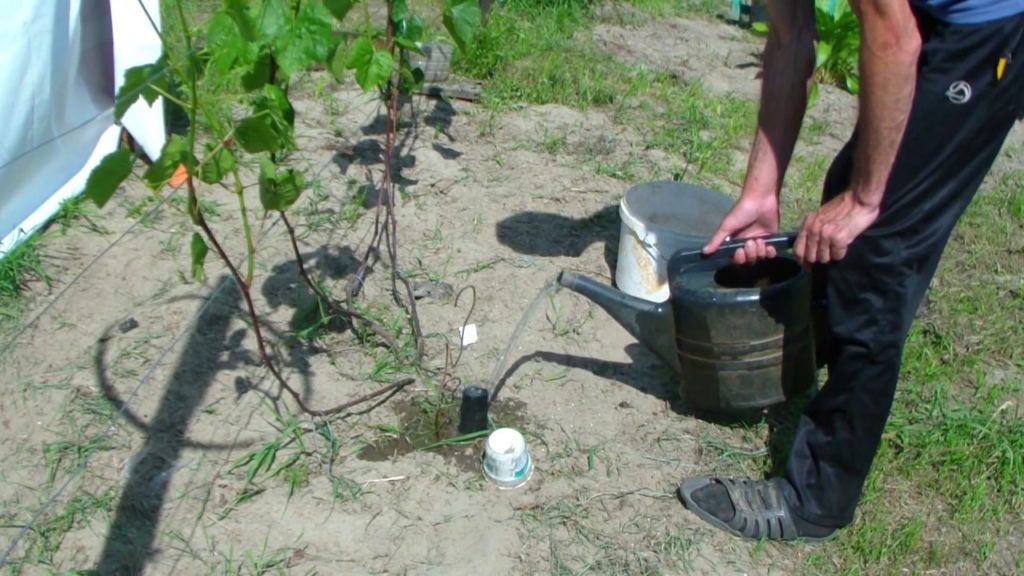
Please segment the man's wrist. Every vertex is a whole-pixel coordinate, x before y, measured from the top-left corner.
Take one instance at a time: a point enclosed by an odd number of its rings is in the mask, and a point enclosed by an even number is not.
[[[881,204],[884,194],[884,188],[870,188],[853,186],[850,190],[852,199],[859,207],[872,210],[878,210]]]

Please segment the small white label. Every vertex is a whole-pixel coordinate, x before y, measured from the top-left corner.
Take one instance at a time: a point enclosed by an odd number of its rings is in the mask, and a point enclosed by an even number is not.
[[[478,336],[476,324],[467,324],[464,328],[460,327],[460,333],[462,345],[464,347],[468,346],[478,341]]]

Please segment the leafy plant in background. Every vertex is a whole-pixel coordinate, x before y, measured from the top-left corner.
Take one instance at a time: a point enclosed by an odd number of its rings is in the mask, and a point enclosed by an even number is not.
[[[842,87],[852,94],[859,94],[859,66],[860,26],[859,21],[846,0],[815,0],[816,25],[818,37],[816,51],[815,71],[808,102],[808,107],[812,107],[818,96],[818,85],[822,82]],[[769,27],[766,22],[759,22],[752,25],[751,29],[753,33],[763,36],[768,35]]]
[[[859,93],[859,68],[860,24],[855,14],[850,8],[847,0],[816,0],[815,7],[819,41],[817,46],[816,71],[819,80],[845,87],[851,94]]]
[[[358,36],[347,46],[335,30],[348,16],[359,0],[226,0],[205,28],[202,45],[192,31],[182,0],[169,4],[183,44],[179,49],[164,36],[164,55],[155,63],[126,70],[125,81],[115,100],[115,117],[118,121],[140,97],[151,104],[161,96],[182,110],[187,119],[186,133],[170,135],[161,153],[142,173],[143,182],[157,194],[168,188],[186,187],[188,215],[194,226],[190,247],[193,277],[201,279],[211,250],[229,271],[241,291],[253,329],[260,357],[277,381],[307,414],[325,417],[413,382],[408,378],[330,409],[314,410],[305,405],[299,393],[288,384],[270,356],[252,295],[258,249],[247,204],[253,201],[246,181],[256,179],[263,220],[277,214],[287,229],[302,278],[330,314],[344,319],[397,354],[401,354],[400,335],[362,312],[355,301],[366,275],[380,257],[382,242],[389,258],[393,298],[404,309],[416,346],[415,358],[402,358],[419,363],[424,349],[410,283],[400,273],[394,200],[396,193],[391,174],[400,91],[413,90],[424,76],[399,57],[400,50],[418,52],[424,29],[422,20],[411,12],[406,0],[386,0],[387,22],[383,31],[371,25],[367,9]],[[288,96],[289,80],[298,73],[324,65],[340,80],[351,71],[362,90],[379,92],[387,107],[387,123],[383,177],[379,187],[374,233],[355,281],[343,301],[334,299],[307,273],[294,231],[286,213],[297,202],[307,184],[303,173],[288,161],[298,151],[294,135],[295,111]],[[200,198],[208,192],[222,194],[225,188],[235,196],[244,237],[244,267],[236,266],[221,237],[206,218]],[[84,194],[102,208],[134,170],[137,157],[123,148],[106,156],[89,177]],[[460,49],[470,41],[481,19],[476,0],[447,0],[443,23]]]

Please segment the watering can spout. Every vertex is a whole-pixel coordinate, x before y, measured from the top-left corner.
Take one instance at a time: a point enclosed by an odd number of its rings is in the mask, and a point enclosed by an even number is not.
[[[668,302],[656,303],[634,297],[582,275],[564,271],[558,275],[558,284],[587,298],[602,308],[632,335],[660,358],[677,373],[681,371],[675,343],[675,334],[673,317]]]

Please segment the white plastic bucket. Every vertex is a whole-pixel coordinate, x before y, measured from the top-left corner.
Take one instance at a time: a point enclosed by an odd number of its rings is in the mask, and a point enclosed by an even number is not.
[[[615,279],[617,288],[630,295],[655,302],[668,300],[669,292],[666,274],[667,260],[679,249],[700,249],[717,229],[721,221],[734,204],[734,200],[725,195],[699,186],[672,181],[657,181],[637,185],[628,190],[620,202],[620,237]]]

